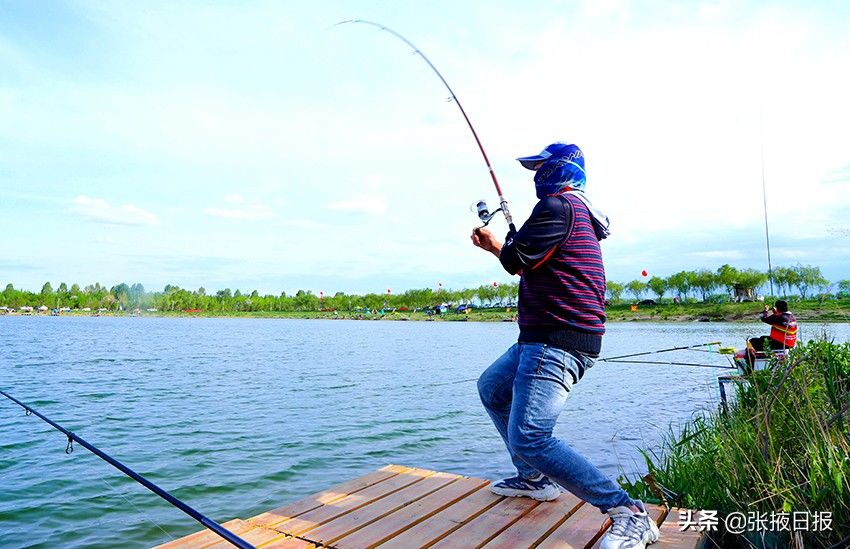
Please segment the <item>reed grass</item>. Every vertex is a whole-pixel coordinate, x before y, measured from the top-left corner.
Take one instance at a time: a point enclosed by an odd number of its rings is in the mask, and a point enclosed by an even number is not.
[[[671,428],[658,450],[642,450],[649,472],[658,484],[678,495],[674,504],[685,508],[718,510],[720,518],[732,512],[831,512],[831,530],[819,532],[805,531],[795,537],[787,532],[767,534],[752,533],[736,536],[722,530],[708,542],[707,547],[800,547],[802,542],[807,547],[850,547],[850,379],[850,343],[835,343],[824,336],[793,350],[787,362],[774,364],[770,370],[758,372],[737,384],[737,397],[727,411],[701,412],[678,430]],[[644,479],[620,476],[620,484],[634,497],[657,502],[653,491]]]

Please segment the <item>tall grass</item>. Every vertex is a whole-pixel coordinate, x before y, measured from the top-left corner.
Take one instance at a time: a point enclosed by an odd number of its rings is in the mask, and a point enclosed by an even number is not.
[[[832,513],[832,530],[824,532],[804,532],[796,538],[788,533],[736,536],[722,531],[712,538],[720,547],[799,547],[802,541],[806,547],[829,547],[850,537],[850,364],[850,343],[835,343],[823,337],[794,350],[788,360],[767,371],[757,372],[737,385],[737,398],[727,412],[707,412],[695,417],[677,432],[671,429],[658,451],[642,451],[649,470],[657,483],[679,495],[677,505],[694,509],[715,509],[722,518],[730,512],[804,512],[827,511]],[[643,479],[620,477],[620,483],[633,497],[654,500],[654,493]]]

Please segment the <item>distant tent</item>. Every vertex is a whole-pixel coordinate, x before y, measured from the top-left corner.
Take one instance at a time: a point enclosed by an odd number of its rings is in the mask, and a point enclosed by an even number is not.
[[[746,301],[756,301],[756,296],[755,289],[750,287],[746,287],[741,285],[735,285],[734,289],[735,293],[735,301],[739,302]]]

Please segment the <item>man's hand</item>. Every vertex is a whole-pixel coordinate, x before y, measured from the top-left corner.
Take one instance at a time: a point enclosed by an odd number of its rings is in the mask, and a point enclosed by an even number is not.
[[[478,247],[490,252],[497,257],[499,257],[502,245],[502,243],[496,239],[492,233],[487,228],[475,228],[472,232],[471,239],[473,244]]]

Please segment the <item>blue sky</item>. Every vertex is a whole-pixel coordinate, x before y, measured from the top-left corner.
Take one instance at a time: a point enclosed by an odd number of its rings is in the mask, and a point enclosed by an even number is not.
[[[443,286],[460,287],[510,279],[491,256],[472,247],[467,236],[477,220],[467,207],[480,197],[496,204],[492,184],[464,121],[434,73],[398,39],[365,25],[332,26],[342,19],[376,20],[406,35],[428,55],[455,89],[482,138],[516,219],[523,220],[535,202],[531,174],[512,160],[558,140],[579,143],[587,156],[588,195],[611,216],[613,233],[603,246],[609,278],[626,282],[644,270],[663,276],[682,269],[715,268],[724,263],[766,269],[759,152],[763,144],[774,265],[819,264],[831,281],[850,277],[850,37],[850,6],[845,2],[633,2],[613,0],[578,2],[509,2],[30,2],[0,1],[0,283],[38,290],[44,281],[114,284],[140,282],[152,290],[169,283],[187,287],[358,292]]]

